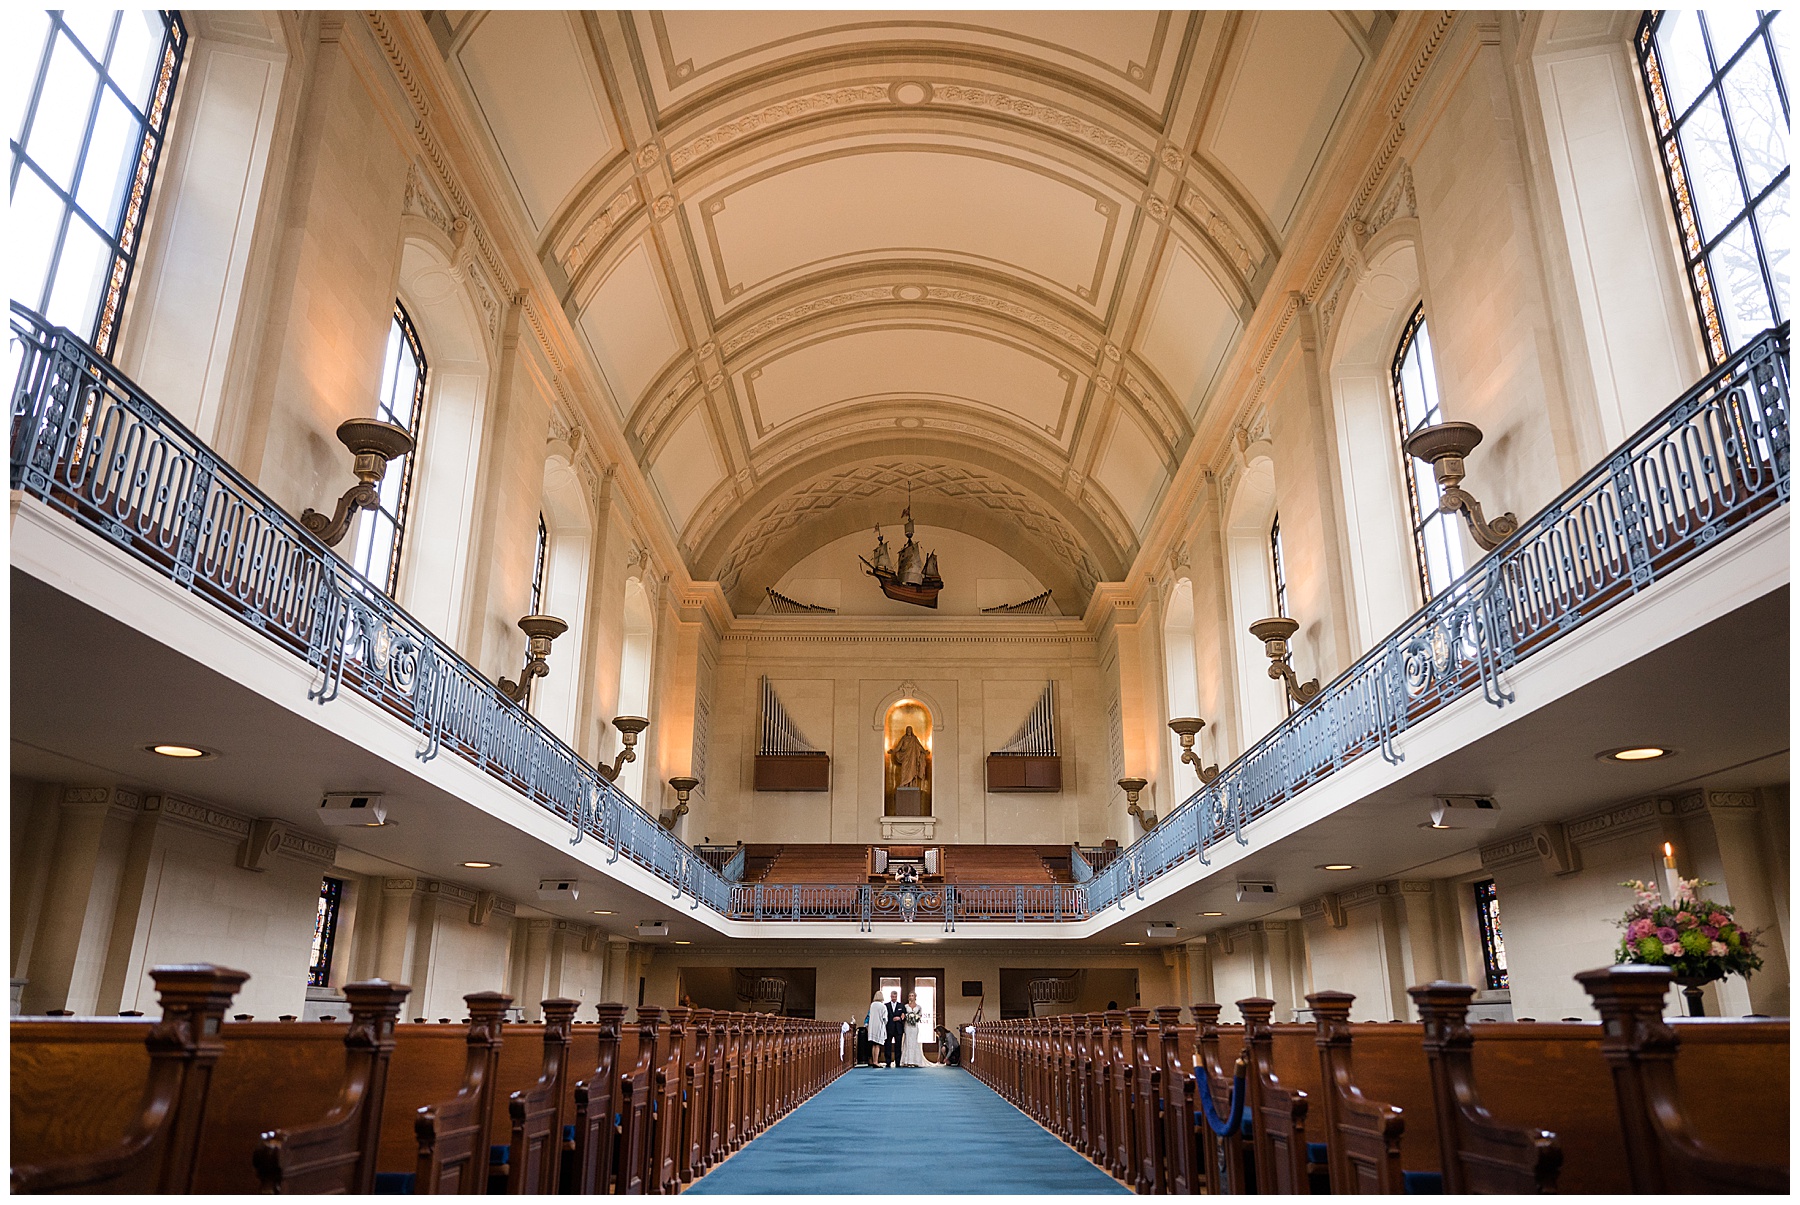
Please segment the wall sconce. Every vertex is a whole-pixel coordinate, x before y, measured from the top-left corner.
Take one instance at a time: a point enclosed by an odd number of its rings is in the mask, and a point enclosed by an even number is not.
[[[677,776],[667,780],[670,787],[675,790],[677,797],[677,807],[671,811],[662,811],[658,822],[667,830],[672,831],[679,818],[689,812],[689,796],[699,784],[699,780],[691,776]]]
[[[639,734],[647,728],[649,721],[645,717],[619,716],[611,721],[621,735],[624,744],[611,766],[601,765],[596,766],[596,771],[610,782],[614,782],[625,763],[635,761],[635,747]]]
[[[337,439],[354,455],[353,472],[359,481],[341,496],[331,518],[308,507],[300,516],[301,523],[327,546],[335,546],[345,535],[351,518],[358,509],[374,509],[379,503],[378,486],[391,460],[409,454],[414,448],[414,440],[407,430],[397,425],[376,419],[356,418],[341,423],[336,430]]]
[[[1147,832],[1157,827],[1158,819],[1154,813],[1143,811],[1138,802],[1140,794],[1148,784],[1146,779],[1139,777],[1128,777],[1119,779],[1117,785],[1126,792],[1128,814],[1138,817],[1140,822]]]
[[[521,618],[518,622],[519,627],[528,637],[527,659],[518,682],[502,677],[498,683],[501,693],[514,703],[524,706],[527,700],[532,679],[548,673],[547,657],[553,640],[566,632],[568,627],[565,621],[549,615],[533,614]]]
[[[1498,516],[1491,523],[1485,520],[1480,503],[1459,486],[1465,475],[1464,459],[1484,436],[1476,425],[1464,422],[1445,422],[1419,429],[1404,442],[1408,454],[1432,465],[1441,494],[1439,510],[1446,515],[1461,511],[1476,543],[1484,550],[1491,550],[1518,530],[1518,520],[1511,512]]]
[[[1171,719],[1168,726],[1179,736],[1182,750],[1181,761],[1193,766],[1201,782],[1209,783],[1218,776],[1219,766],[1203,766],[1201,757],[1194,751],[1195,739],[1198,733],[1205,725],[1205,721],[1197,717]]]
[[[1304,706],[1312,701],[1320,692],[1320,682],[1315,678],[1303,684],[1299,682],[1289,660],[1288,642],[1299,626],[1296,621],[1285,617],[1270,617],[1249,624],[1249,634],[1265,643],[1265,651],[1271,662],[1268,672],[1270,678],[1284,681],[1288,696],[1298,705]]]

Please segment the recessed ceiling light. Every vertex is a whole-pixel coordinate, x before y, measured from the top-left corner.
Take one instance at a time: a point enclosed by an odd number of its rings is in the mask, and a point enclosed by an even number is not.
[[[915,943],[910,940],[903,940],[898,944],[905,945],[911,945]]]
[[[1673,750],[1665,747],[1653,746],[1636,746],[1604,751],[1597,757],[1624,762],[1632,762],[1653,760],[1672,754]]]
[[[1356,865],[1344,863],[1333,863],[1329,864],[1321,864],[1315,868],[1330,871],[1345,871],[1357,869]]]
[[[190,760],[211,758],[218,756],[211,751],[189,745],[170,743],[160,743],[145,746],[145,750],[165,757]]]
[[[1199,914],[1206,917],[1220,917],[1225,914],[1221,911],[1204,911]]]
[[[1139,946],[1143,943],[1136,941],[1129,941],[1122,944],[1128,947],[1134,947]]]
[[[483,861],[466,861],[461,863],[461,867],[473,869],[486,869],[495,867],[499,864]]]
[[[591,914],[596,915],[607,916],[614,915],[613,911],[609,910],[593,910]]]
[[[687,940],[677,940],[672,944],[684,946],[692,943]]]

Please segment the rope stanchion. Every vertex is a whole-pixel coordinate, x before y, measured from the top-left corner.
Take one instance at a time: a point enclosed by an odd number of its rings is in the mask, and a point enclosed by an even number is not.
[[[1228,1121],[1218,1117],[1204,1059],[1196,1059],[1195,1071],[1197,1093],[1201,1102],[1204,1121],[1214,1134],[1222,1138],[1232,1137],[1238,1133],[1243,1122],[1245,1084],[1247,1069],[1247,1054],[1240,1054],[1235,1065],[1228,1108]]]

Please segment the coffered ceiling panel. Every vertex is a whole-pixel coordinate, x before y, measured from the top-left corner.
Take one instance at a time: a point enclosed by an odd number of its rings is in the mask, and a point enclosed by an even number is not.
[[[1219,368],[1241,330],[1237,314],[1224,292],[1192,252],[1180,243],[1171,241],[1138,348],[1144,358],[1161,377],[1172,395],[1184,406],[1191,420],[1211,389]]]
[[[707,425],[704,408],[693,408],[656,453],[649,474],[661,496],[675,530],[683,530],[702,500],[725,476],[724,467]]]
[[[755,173],[698,195],[688,204],[691,225],[700,235],[709,276],[719,307],[803,276],[864,263],[923,257],[1018,275],[1092,307],[1119,257],[1122,199],[1046,160],[1035,160],[988,145],[941,137],[926,145],[900,135],[796,155],[783,162],[758,164]]]
[[[508,10],[488,13],[456,53],[476,103],[475,107],[497,147],[535,232],[542,229],[578,182],[617,147],[606,116],[603,86],[586,45],[579,12]]]
[[[897,417],[918,412],[922,405],[970,406],[1016,419],[1040,435],[1066,447],[1075,397],[1081,378],[1042,351],[994,332],[913,324],[898,326],[865,326],[833,331],[783,349],[739,373],[748,429],[757,442],[789,424],[839,406],[880,405]]]
[[[669,108],[701,93],[779,68],[782,64],[863,48],[914,53],[977,52],[1032,61],[1082,79],[1148,109],[1160,110],[1166,101],[1184,28],[1193,15],[1147,11],[857,12],[679,11],[634,14],[653,92],[661,109]]]
[[[635,401],[666,364],[684,347],[646,244],[641,241],[629,248],[602,278],[594,294],[580,310],[579,322],[623,416],[630,413]]]
[[[1119,407],[1115,411],[1094,476],[1124,513],[1135,532],[1141,534],[1168,475],[1151,435],[1127,409]]]
[[[1201,146],[1243,186],[1278,230],[1286,230],[1303,187],[1310,177],[1354,83],[1363,58],[1358,44],[1333,14],[1326,11],[1267,11],[1245,15],[1245,21],[1254,23],[1229,72],[1222,96],[1207,124]]]

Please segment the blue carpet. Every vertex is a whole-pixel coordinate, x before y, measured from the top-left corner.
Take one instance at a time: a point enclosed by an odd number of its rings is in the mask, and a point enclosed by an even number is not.
[[[960,1068],[852,1069],[687,1189],[689,1193],[732,1194],[1123,1194],[1129,1191]]]

